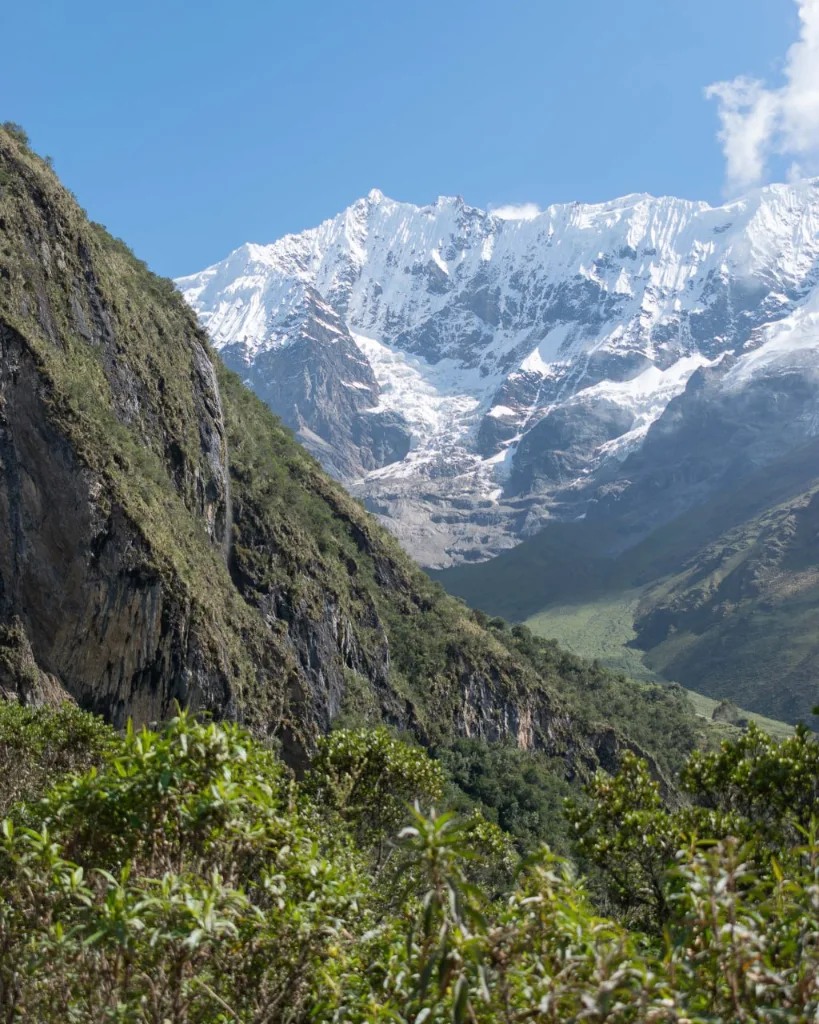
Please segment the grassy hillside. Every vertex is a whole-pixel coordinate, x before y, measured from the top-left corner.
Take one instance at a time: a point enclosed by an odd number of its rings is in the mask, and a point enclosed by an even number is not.
[[[635,589],[616,596],[574,605],[552,606],[528,619],[525,624],[537,635],[551,639],[575,654],[592,659],[609,671],[622,673],[635,680],[655,684],[668,682],[660,673],[652,669],[644,652],[633,646],[637,636],[634,623],[642,592]],[[711,718],[721,701],[689,689],[685,692],[698,716],[709,723],[714,731],[732,733],[731,727],[722,728]],[[737,707],[737,717],[754,722],[772,736],[783,738],[793,733],[793,726]]]

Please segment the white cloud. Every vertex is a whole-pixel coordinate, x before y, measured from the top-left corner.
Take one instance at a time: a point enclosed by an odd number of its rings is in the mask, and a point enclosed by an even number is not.
[[[535,203],[524,203],[522,204],[508,204],[496,207],[490,207],[490,211],[492,215],[500,219],[507,220],[531,220],[538,216],[542,211]]]
[[[776,95],[765,89],[761,82],[744,78],[738,78],[732,81],[712,84],[706,91],[706,97],[718,99],[721,130],[719,134],[726,162],[726,176],[728,188],[742,188],[756,183],[763,178],[772,138],[776,132],[779,109]]]
[[[721,128],[719,135],[726,161],[726,186],[729,193],[757,184],[764,179],[771,156],[778,155],[792,159],[791,178],[819,172],[819,0],[796,0],[801,23],[800,38],[788,51],[784,67],[784,84],[778,88],[770,88],[762,81],[745,77],[713,84],[706,89],[706,96],[718,100]]]

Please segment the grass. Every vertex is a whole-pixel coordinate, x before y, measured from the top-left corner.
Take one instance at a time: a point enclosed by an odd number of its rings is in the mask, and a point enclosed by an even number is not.
[[[643,652],[626,646],[637,637],[633,625],[641,591],[629,590],[624,593],[582,603],[552,606],[527,619],[526,623],[536,634],[554,639],[578,655],[596,660],[605,667],[625,674],[635,679],[648,682],[662,682],[662,678],[643,662]]]
[[[794,734],[794,726],[784,722],[740,709],[740,715],[752,721],[770,735],[778,739],[783,739]],[[688,694],[697,714],[701,717],[710,720],[714,710],[719,705],[719,701],[694,691],[688,690]]]
[[[552,639],[578,655],[598,661],[602,666],[647,683],[669,683],[646,663],[644,652],[628,646],[636,637],[634,618],[643,592],[634,588],[619,595],[579,604],[552,607],[529,618],[526,623],[537,635]],[[740,708],[741,716],[753,721],[770,734],[779,739],[793,734],[793,726]],[[686,687],[689,698],[698,716],[709,721],[720,701]]]

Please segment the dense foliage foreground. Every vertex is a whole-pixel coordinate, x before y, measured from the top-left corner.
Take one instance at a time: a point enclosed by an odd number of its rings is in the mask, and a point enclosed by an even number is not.
[[[778,745],[753,728],[715,753],[693,755],[683,773],[684,804],[668,810],[642,762],[628,758],[617,778],[599,775],[567,811],[578,869],[541,847],[521,857],[508,836],[476,810],[461,819],[433,810],[450,784],[440,763],[382,731],[340,731],[328,737],[306,778],[294,782],[275,754],[234,725],[207,724],[182,715],[158,732],[145,730],[118,737],[77,710],[35,711],[7,704],[0,716],[0,882],[0,1020],[54,1022],[421,1022],[819,1021],[819,844],[815,830],[819,798],[819,745],[806,729]]]

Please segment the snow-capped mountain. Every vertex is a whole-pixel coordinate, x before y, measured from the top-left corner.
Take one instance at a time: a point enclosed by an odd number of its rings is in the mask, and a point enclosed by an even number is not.
[[[486,557],[539,528],[550,517],[574,518],[629,491],[621,479],[660,438],[690,429],[686,416],[703,417],[703,401],[740,410],[739,395],[788,393],[764,410],[753,400],[744,414],[754,417],[742,459],[765,460],[765,451],[819,433],[819,180],[767,187],[722,207],[637,194],[599,205],[566,204],[517,220],[469,207],[459,198],[442,198],[425,208],[393,201],[376,190],[313,230],[266,245],[245,244],[222,262],[177,282],[227,363],[238,371],[334,473],[382,514],[415,555],[428,566]]]

